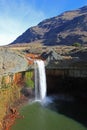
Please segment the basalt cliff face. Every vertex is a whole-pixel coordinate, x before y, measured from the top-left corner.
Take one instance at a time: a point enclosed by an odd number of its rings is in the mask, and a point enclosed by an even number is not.
[[[15,44],[20,43],[20,44],[24,43],[39,42],[43,44],[44,45],[71,45],[77,42],[79,42],[81,44],[87,44],[87,6],[85,6],[76,10],[70,11],[65,12],[55,17],[44,20],[41,22],[36,26],[32,27],[27,30],[20,36],[14,41],[10,44]]]

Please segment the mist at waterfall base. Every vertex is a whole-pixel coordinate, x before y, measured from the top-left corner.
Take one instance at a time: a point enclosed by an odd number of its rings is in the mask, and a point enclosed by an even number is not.
[[[20,110],[20,114],[24,116],[24,118],[22,119],[17,119],[15,123],[12,127],[11,130],[48,130],[87,130],[86,126],[85,128],[87,122],[86,117],[86,113],[84,112],[87,112],[85,105],[83,108],[83,103],[76,101],[75,100],[73,96],[68,96],[64,94],[54,95],[46,96],[46,79],[44,62],[39,60],[36,60],[35,63],[35,101],[30,103],[25,106]],[[84,110],[82,109],[85,108]],[[84,121],[83,119],[84,117]]]

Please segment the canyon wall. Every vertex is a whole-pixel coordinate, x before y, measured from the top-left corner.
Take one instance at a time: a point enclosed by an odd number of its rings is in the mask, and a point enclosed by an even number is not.
[[[69,68],[65,68],[59,67],[61,68],[56,68],[52,69],[54,68],[50,69],[46,69],[47,76],[48,75],[60,76],[65,77],[65,76],[70,77],[84,77],[82,78],[87,77],[87,68],[82,69],[84,68],[77,68],[79,67],[75,68],[71,68],[67,67]]]
[[[48,69],[46,70],[47,84],[47,91],[48,95],[51,94],[65,93],[71,95],[77,96],[83,98],[83,97],[87,98],[87,85],[86,87],[87,81],[87,73],[86,69],[58,69],[60,70],[56,69]]]

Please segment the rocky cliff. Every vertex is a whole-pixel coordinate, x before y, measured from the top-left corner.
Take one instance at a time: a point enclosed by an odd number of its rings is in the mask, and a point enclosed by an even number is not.
[[[19,99],[20,101],[21,95],[20,90],[22,89],[23,85],[22,79],[22,75],[21,73],[17,73],[23,71],[27,69],[28,63],[24,56],[20,53],[16,51],[12,51],[12,50],[7,48],[1,47],[0,50],[0,130],[4,129],[3,128],[3,120],[4,122],[3,118],[7,115],[5,114],[8,114],[8,111],[10,107],[14,106],[14,103],[18,103]]]
[[[70,11],[65,12],[55,17],[44,20],[41,22],[36,26],[32,27],[27,30],[20,36],[14,41],[10,44],[14,44],[19,43],[21,44],[24,43],[39,42],[43,44],[44,45],[71,45],[77,42],[79,42],[81,44],[87,44],[87,6],[85,6],[76,10]]]
[[[16,73],[17,72],[26,70],[28,64],[27,61],[24,56],[19,53],[15,51],[11,51],[13,50],[6,48],[2,47],[4,48],[0,48],[0,75],[11,73]]]

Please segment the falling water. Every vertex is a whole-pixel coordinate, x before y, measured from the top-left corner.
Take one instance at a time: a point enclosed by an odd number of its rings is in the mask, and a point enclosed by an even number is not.
[[[39,100],[42,101],[46,96],[46,80],[45,67],[44,62],[41,60],[37,60],[33,63],[35,63],[35,100]]]

